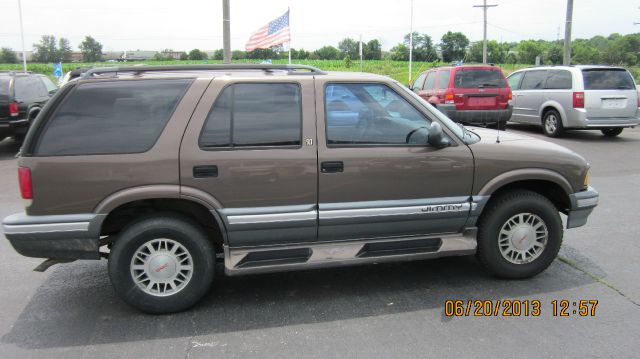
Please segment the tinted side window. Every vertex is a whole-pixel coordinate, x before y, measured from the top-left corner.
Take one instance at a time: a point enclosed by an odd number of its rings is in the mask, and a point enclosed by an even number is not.
[[[524,73],[521,72],[513,74],[507,78],[508,83],[512,91],[513,90],[517,90],[519,89],[520,81]]]
[[[585,90],[605,90],[620,89],[622,90],[635,89],[635,84],[629,72],[623,69],[589,69],[582,71],[584,80],[584,86]]]
[[[423,89],[426,90],[430,90],[434,88],[435,81],[436,77],[436,73],[434,72],[429,72],[426,78],[425,83]]]
[[[48,92],[43,82],[39,78],[35,77],[15,77],[14,88],[15,98],[18,100],[27,102],[37,100],[48,97]]]
[[[58,89],[58,88],[50,79],[45,76],[41,76],[40,78],[43,83],[44,84],[47,91],[49,93]]]
[[[426,137],[430,122],[408,102],[393,90],[384,84],[368,83],[342,83],[326,85],[325,94],[326,98],[338,88],[341,92],[348,92],[352,101],[348,110],[334,110],[329,103],[326,103],[326,122],[327,144],[335,146],[364,145],[389,145],[426,144]]]
[[[81,84],[71,92],[49,120],[39,140],[35,153],[39,155],[118,154],[143,152],[149,150],[158,139],[179,101],[193,80],[156,80],[116,81]]]
[[[548,89],[572,89],[572,76],[570,72],[566,70],[551,70],[548,71],[545,88]]]
[[[546,71],[526,71],[520,87],[521,91],[522,90],[543,89],[546,78]]]
[[[438,75],[437,88],[440,89],[447,89],[449,84],[450,78],[450,71],[448,70],[438,71]]]
[[[0,96],[7,96],[9,95],[10,85],[10,79],[8,78],[0,78]]]
[[[426,77],[426,73],[422,73],[416,80],[413,85],[412,87],[412,91],[413,90],[421,89],[423,84]]]
[[[199,146],[204,148],[236,147],[249,146],[299,146],[301,142],[301,136],[302,124],[300,87],[296,84],[284,83],[270,83],[250,84],[236,84],[229,86],[220,94],[208,116],[199,139]]]

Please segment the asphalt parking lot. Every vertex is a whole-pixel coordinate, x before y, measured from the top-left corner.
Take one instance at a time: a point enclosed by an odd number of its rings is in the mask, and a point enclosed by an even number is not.
[[[568,358],[637,358],[640,354],[640,196],[640,128],[624,131],[620,138],[605,138],[598,132],[570,132],[562,139],[550,139],[581,154],[592,164],[591,183],[601,194],[600,202],[586,226],[566,231],[560,256],[547,271],[528,281],[502,281],[489,277],[472,256],[427,261],[228,278],[219,275],[213,289],[201,304],[184,313],[162,316],[144,315],[127,306],[117,298],[108,281],[106,261],[82,261],[52,267],[45,273],[32,272],[40,260],[20,257],[0,235],[0,358],[58,358],[79,357],[102,358],[151,357],[155,358],[352,357]],[[445,299],[504,299],[541,300],[540,317],[449,317],[444,314]],[[0,141],[0,217],[23,210],[17,186],[14,156],[19,147],[11,140]],[[572,314],[568,317],[553,317],[551,301],[555,299],[574,301],[585,299],[598,301],[594,317],[582,317]],[[510,124],[506,130],[544,138],[539,129]]]

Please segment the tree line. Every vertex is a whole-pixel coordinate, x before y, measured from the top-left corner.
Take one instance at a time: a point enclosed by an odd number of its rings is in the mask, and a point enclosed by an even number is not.
[[[633,66],[640,64],[640,33],[622,35],[615,33],[608,36],[595,36],[589,39],[577,39],[572,41],[572,62],[586,64],[609,64]],[[429,34],[413,32],[412,51],[413,61],[438,62],[482,62],[482,41],[472,42],[462,33],[448,31],[437,44]],[[491,40],[487,43],[488,53],[488,62],[500,64],[534,64],[539,56],[541,64],[561,64],[563,55],[563,41],[525,40],[518,42],[499,42]],[[360,43],[352,38],[344,38],[335,46],[327,45],[312,51],[301,49],[291,49],[292,59],[303,60],[343,60],[350,62],[360,58]],[[33,45],[34,52],[32,61],[45,63],[70,61],[72,49],[68,40],[62,37],[57,40],[54,35],[44,35],[39,42]],[[410,34],[406,34],[402,41],[387,51],[383,51],[379,40],[373,39],[362,43],[362,52],[364,60],[383,60],[408,61],[410,54]],[[232,50],[232,60],[250,59],[279,59],[288,57],[288,52],[281,44],[268,49],[257,49],[252,51]],[[91,36],[87,36],[79,46],[84,62],[99,62],[102,57],[102,45]],[[223,50],[219,49],[209,54],[199,49],[180,53],[180,60],[223,60]],[[0,53],[0,63],[12,63],[19,62],[15,52],[8,48],[1,48]],[[174,60],[169,49],[156,53],[155,60]]]

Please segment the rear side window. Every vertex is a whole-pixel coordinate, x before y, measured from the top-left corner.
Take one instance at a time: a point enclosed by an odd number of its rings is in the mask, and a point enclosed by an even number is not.
[[[28,102],[45,98],[48,96],[48,91],[45,86],[43,82],[37,77],[15,77],[14,88],[15,98],[20,101]]]
[[[81,84],[67,97],[47,123],[35,151],[36,156],[76,155],[140,153],[149,150],[156,142],[183,95],[192,81],[188,79],[178,79],[176,80],[153,80],[121,81]]]
[[[0,96],[7,96],[9,95],[10,85],[10,80],[7,78],[0,78]]]
[[[45,86],[48,93],[50,93],[58,89],[58,88],[50,79],[45,76],[41,76],[40,78]]]
[[[570,72],[566,70],[551,70],[548,71],[545,88],[548,89],[572,89],[572,76]]]
[[[413,85],[412,88],[413,89],[421,89],[424,82],[425,81],[426,73],[422,73],[416,80]]]
[[[430,90],[434,88],[435,81],[436,77],[436,73],[434,72],[429,72],[426,78],[425,83],[423,89],[426,90]]]
[[[624,90],[635,89],[635,84],[629,72],[623,69],[590,69],[586,70],[582,70],[584,81],[584,90]]]
[[[543,89],[546,79],[546,71],[528,71],[524,73],[524,77],[522,81],[520,86],[520,90],[526,90]]]
[[[506,87],[505,81],[500,70],[496,69],[460,69],[455,72],[454,83],[455,88],[467,88],[490,87]]]
[[[440,89],[444,89],[448,88],[449,83],[450,79],[450,72],[449,70],[445,70],[443,71],[439,71],[438,74],[437,88]]]
[[[280,146],[301,146],[302,116],[300,88],[297,84],[285,83],[241,83],[226,87],[219,96],[208,116],[199,139],[199,147],[206,149],[233,147]]]

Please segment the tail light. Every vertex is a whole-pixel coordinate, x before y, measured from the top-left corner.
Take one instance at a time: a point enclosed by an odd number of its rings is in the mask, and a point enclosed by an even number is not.
[[[9,112],[11,117],[14,117],[19,115],[19,104],[16,102],[10,102],[9,105]]]
[[[26,167],[19,167],[18,170],[19,184],[21,195],[23,199],[29,200],[33,199],[33,191],[31,173],[30,169]]]
[[[573,108],[584,108],[584,92],[573,92]]]
[[[445,99],[444,103],[447,104],[453,104],[454,102],[454,93],[451,91],[447,91],[445,94]]]
[[[512,91],[509,91],[507,97],[508,101],[511,101],[513,97]]]
[[[640,93],[638,93],[637,100],[637,107],[640,108]]]

